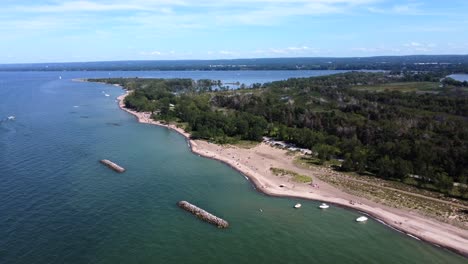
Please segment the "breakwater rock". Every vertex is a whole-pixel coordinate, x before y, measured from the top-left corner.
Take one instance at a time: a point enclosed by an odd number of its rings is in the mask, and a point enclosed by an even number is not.
[[[214,215],[196,206],[186,201],[180,201],[176,204],[178,204],[178,206],[187,211],[193,214],[199,218],[205,221],[215,225],[219,228],[227,228],[230,224],[225,220]]]

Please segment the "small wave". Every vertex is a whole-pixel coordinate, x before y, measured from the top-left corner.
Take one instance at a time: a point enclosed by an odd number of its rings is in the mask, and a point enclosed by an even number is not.
[[[415,236],[408,233],[405,234],[415,239],[420,241],[421,239]]]
[[[14,128],[18,125],[13,125],[13,120],[14,122],[15,118],[7,117],[6,118],[0,119],[0,129],[1,131],[12,132],[16,132],[16,128]],[[10,124],[12,125],[9,125]]]
[[[381,220],[377,218],[375,218],[375,220],[384,225],[398,232],[403,233],[402,231],[396,228],[391,225],[388,224]]]
[[[14,116],[9,116],[3,119],[0,119],[0,122],[13,121],[17,118]]]
[[[379,219],[377,219],[375,220],[384,225],[387,225],[385,222]]]

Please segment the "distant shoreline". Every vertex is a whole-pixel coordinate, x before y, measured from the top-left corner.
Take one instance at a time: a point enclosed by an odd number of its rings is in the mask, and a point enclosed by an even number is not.
[[[336,56],[320,57],[283,57],[255,58],[205,59],[157,60],[124,60],[102,61],[62,62],[18,63],[14,63],[0,64],[0,71],[175,71],[195,70],[193,71],[207,70],[211,71],[226,70],[240,71],[245,70],[347,70],[393,70],[396,68],[405,68],[408,70],[422,71],[429,70],[437,70],[440,63],[446,66],[450,72],[459,71],[464,71],[468,72],[468,55],[464,54],[440,55],[420,55],[398,55],[376,56],[365,56],[343,57]]]
[[[311,187],[305,184],[292,183],[271,174],[265,166],[266,162],[278,167],[292,166],[291,158],[285,155],[286,151],[274,148],[263,143],[251,149],[242,149],[230,146],[222,146],[199,140],[192,140],[189,133],[172,124],[165,124],[151,119],[150,113],[138,112],[126,108],[123,102],[130,92],[115,84],[127,93],[117,97],[119,108],[135,116],[139,122],[168,128],[173,130],[185,137],[188,141],[190,150],[194,153],[204,157],[220,161],[235,169],[250,180],[256,189],[265,194],[273,196],[305,199],[325,202],[362,212],[374,218],[381,223],[413,238],[424,241],[436,246],[445,248],[468,258],[468,231],[406,210],[389,207],[366,199],[345,193],[314,177],[314,183],[320,184],[320,189],[311,191]],[[326,172],[322,171],[303,170],[297,167],[287,167],[292,170],[310,174]],[[268,159],[269,155],[280,158]],[[351,205],[350,201],[358,201]]]

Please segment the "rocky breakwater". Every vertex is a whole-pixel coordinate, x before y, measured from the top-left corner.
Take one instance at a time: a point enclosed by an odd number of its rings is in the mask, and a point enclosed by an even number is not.
[[[220,218],[202,209],[186,201],[181,201],[177,203],[179,207],[193,214],[199,218],[207,222],[215,225],[219,228],[226,228],[230,225],[229,224],[226,220]]]

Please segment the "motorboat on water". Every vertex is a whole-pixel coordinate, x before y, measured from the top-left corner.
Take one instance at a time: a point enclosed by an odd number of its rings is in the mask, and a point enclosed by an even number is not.
[[[10,116],[6,118],[9,120],[15,120],[16,117],[14,116]]]
[[[325,209],[329,208],[329,205],[325,203],[323,203],[318,207],[321,209]]]
[[[368,220],[368,218],[364,216],[361,216],[357,218],[356,221],[359,222],[364,222]]]
[[[105,94],[106,98],[107,97],[111,96],[109,94]]]
[[[294,205],[294,208],[298,209],[299,208],[302,206],[300,203],[298,203]]]

